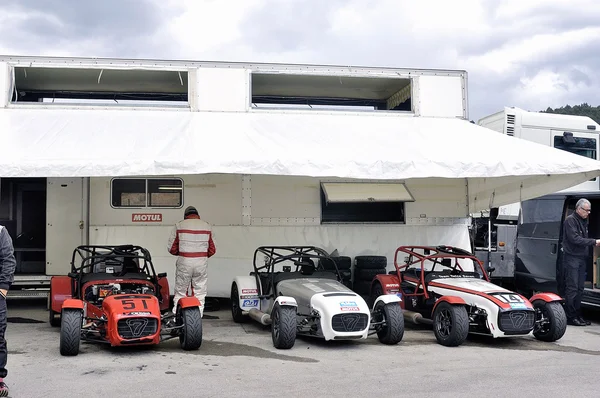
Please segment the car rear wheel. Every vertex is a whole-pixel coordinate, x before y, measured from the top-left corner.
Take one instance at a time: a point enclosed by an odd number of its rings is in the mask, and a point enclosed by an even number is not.
[[[48,298],[48,306],[49,318],[49,322],[52,327],[57,327],[61,325],[61,322],[60,317],[56,317],[60,314],[52,310],[52,290],[50,287],[50,290]]]
[[[453,305],[446,302],[440,302],[436,307],[433,317],[433,328],[435,336],[439,344],[450,347],[459,346],[466,340],[469,330],[469,320],[466,308],[462,305]]]
[[[202,321],[200,311],[198,307],[189,307],[178,310],[180,311],[180,324],[182,325],[181,332],[179,336],[181,348],[184,350],[196,350],[202,345]]]
[[[369,304],[370,306],[374,305],[374,304],[376,300],[379,296],[383,295],[383,290],[382,286],[380,282],[375,282],[372,287],[371,293],[369,299],[370,303]]]
[[[239,296],[239,291],[236,283],[233,283],[231,291],[231,309],[233,321],[237,323],[243,323],[248,321],[249,317],[243,314],[239,304],[240,297]]]
[[[271,313],[271,318],[272,322],[271,325],[272,339],[274,347],[280,349],[289,349],[294,346],[297,332],[296,308],[289,306],[282,306],[277,303],[276,302]]]
[[[547,342],[553,342],[562,338],[566,331],[567,325],[566,315],[564,309],[560,303],[556,302],[551,302],[547,303],[541,300],[536,300],[532,303],[536,311],[536,325],[535,323],[533,334],[536,339]]]
[[[384,321],[384,325],[380,327],[377,333],[380,342],[387,345],[394,345],[398,343],[402,340],[404,333],[404,320],[402,310],[399,303],[395,302],[386,304],[382,302],[378,302],[375,308],[375,320],[379,322]]]
[[[81,331],[83,320],[83,312],[79,309],[63,309],[61,317],[60,344],[60,354],[64,356],[76,356],[79,352],[81,335]]]

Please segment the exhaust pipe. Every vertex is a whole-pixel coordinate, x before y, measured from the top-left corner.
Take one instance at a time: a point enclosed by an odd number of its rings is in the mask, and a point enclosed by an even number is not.
[[[405,310],[404,309],[403,313],[405,320],[412,322],[416,324],[427,324],[431,325],[433,322],[432,320],[424,318],[421,314],[413,311]]]
[[[263,312],[255,308],[253,308],[248,311],[249,316],[254,320],[266,326],[271,324],[271,319],[270,315]]]

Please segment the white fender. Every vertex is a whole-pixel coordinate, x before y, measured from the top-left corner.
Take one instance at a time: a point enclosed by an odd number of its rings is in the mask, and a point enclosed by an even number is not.
[[[385,295],[380,295],[375,301],[373,308],[380,302],[383,302],[384,304],[395,303],[399,303],[402,301],[401,297],[395,294],[383,294]]]
[[[242,311],[248,311],[253,308],[260,309],[260,301],[258,297],[259,292],[258,291],[256,280],[254,276],[246,275],[248,276],[236,276],[233,281],[237,285],[239,296],[239,306]]]
[[[297,307],[297,302],[294,297],[286,296],[280,296],[275,299],[275,303],[277,303],[281,306],[290,306]]]

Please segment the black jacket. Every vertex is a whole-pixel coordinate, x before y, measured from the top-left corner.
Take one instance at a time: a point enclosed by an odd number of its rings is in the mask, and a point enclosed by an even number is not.
[[[596,240],[588,237],[588,220],[581,218],[575,211],[565,219],[563,226],[563,239],[562,246],[565,254],[578,257],[586,257],[590,255],[590,251],[589,248],[595,246]]]
[[[0,289],[4,289],[8,290],[14,281],[14,274],[16,266],[16,261],[14,255],[14,250],[12,240],[8,232],[4,226],[0,226]]]

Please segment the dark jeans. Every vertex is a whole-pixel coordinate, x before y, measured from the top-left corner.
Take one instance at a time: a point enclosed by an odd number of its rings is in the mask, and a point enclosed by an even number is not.
[[[568,319],[574,319],[580,315],[581,302],[586,276],[586,258],[582,257],[576,257],[568,255],[564,255],[563,264],[563,272],[565,283],[566,314]]]

